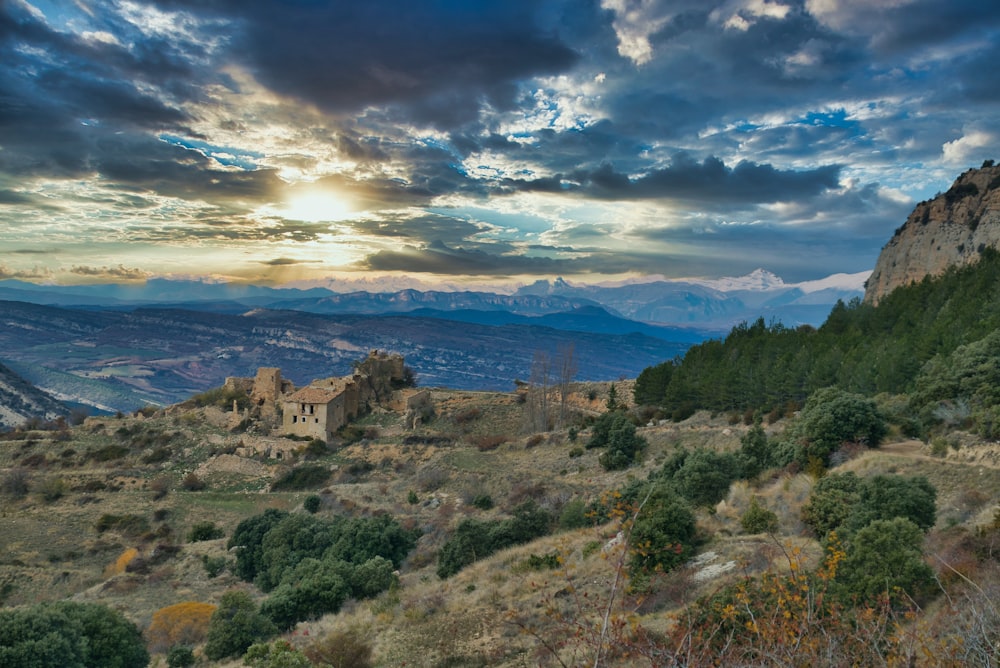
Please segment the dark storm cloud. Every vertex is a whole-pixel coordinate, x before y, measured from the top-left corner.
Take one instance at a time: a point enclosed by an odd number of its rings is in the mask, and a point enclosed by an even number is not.
[[[240,171],[218,169],[211,160],[199,152],[142,136],[110,136],[97,143],[98,150],[93,163],[95,168],[106,178],[122,189],[154,192],[161,195],[210,202],[245,202],[248,209],[257,203],[273,201],[282,184],[273,170]]]
[[[351,228],[361,233],[382,237],[402,239],[409,243],[422,242],[437,242],[448,245],[466,245],[472,236],[482,231],[481,228],[467,220],[455,217],[429,213],[414,216],[406,215],[383,215],[377,219],[349,221]]]
[[[475,118],[484,99],[503,109],[512,106],[518,81],[528,76],[563,72],[578,59],[574,51],[537,23],[537,3],[532,0],[489,0],[467,3],[444,0],[367,0],[363,2],[322,2],[247,3],[240,0],[222,0],[208,3],[183,0],[163,0],[160,5],[237,18],[241,31],[233,40],[233,57],[247,60],[260,80],[273,90],[333,112],[354,112],[370,106],[403,105],[417,121],[448,127]]]
[[[144,280],[149,277],[149,274],[141,269],[126,267],[122,265],[118,265],[113,267],[104,266],[100,267],[82,266],[73,266],[69,271],[74,274],[82,276],[103,278],[117,280]]]
[[[433,242],[425,246],[404,246],[402,250],[383,250],[367,257],[361,264],[361,268],[372,271],[395,271],[452,275],[508,276],[528,274],[574,273],[583,269],[579,262],[546,257],[533,257],[521,255],[491,253],[484,250],[469,250],[452,248],[441,242]]]
[[[670,167],[633,178],[617,171],[608,163],[589,173],[575,173],[524,182],[508,181],[508,185],[516,189],[549,192],[574,192],[606,200],[652,199],[658,198],[702,203],[706,205],[723,204],[729,206],[792,201],[814,197],[824,191],[838,186],[840,166],[834,165],[821,167],[813,170],[793,171],[779,170],[770,165],[741,162],[730,168],[717,158],[707,158],[699,163],[686,154],[676,154]]]

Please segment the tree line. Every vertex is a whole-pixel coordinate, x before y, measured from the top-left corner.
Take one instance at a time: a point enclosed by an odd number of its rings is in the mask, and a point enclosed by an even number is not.
[[[685,355],[645,369],[637,378],[634,397],[639,405],[658,406],[669,416],[681,420],[700,408],[718,412],[777,411],[798,406],[816,390],[831,386],[870,397],[882,393],[911,396],[910,412],[919,416],[922,430],[941,421],[941,407],[953,406],[990,436],[1000,422],[998,391],[1000,365],[994,353],[1000,327],[1000,251],[982,247],[978,264],[952,268],[939,277],[895,289],[875,307],[858,299],[837,303],[821,327],[788,327],[778,322],[765,322],[763,318],[734,327],[725,338],[706,341],[689,349]]]

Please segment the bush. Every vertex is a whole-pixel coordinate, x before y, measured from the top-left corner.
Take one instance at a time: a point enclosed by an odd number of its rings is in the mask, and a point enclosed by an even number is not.
[[[593,525],[593,519],[588,517],[587,504],[581,499],[572,499],[563,506],[559,519],[559,526],[561,529],[570,530]]]
[[[276,636],[277,630],[271,621],[259,613],[255,604],[247,593],[237,590],[229,590],[222,595],[219,606],[212,615],[209,622],[206,639],[205,656],[211,660],[216,661],[229,657],[242,655],[253,643]]]
[[[277,480],[271,486],[271,491],[299,491],[318,487],[326,483],[331,476],[331,472],[327,467],[320,465],[305,465],[293,469]]]
[[[667,485],[658,483],[649,493],[633,524],[629,542],[633,552],[630,558],[630,568],[644,573],[667,572],[686,561],[693,550],[695,535],[695,516],[682,498]]]
[[[160,652],[172,647],[198,645],[205,640],[210,620],[216,609],[215,605],[194,601],[186,601],[162,608],[153,613],[146,635],[151,651]]]
[[[829,474],[817,481],[809,500],[803,508],[802,520],[813,529],[818,537],[823,538],[832,531],[837,531],[845,535],[858,531],[876,520],[889,520],[899,517],[906,518],[924,531],[932,527],[936,520],[936,489],[922,476],[907,477],[894,475],[876,476],[869,479],[858,478],[855,474],[850,472],[843,474]]]
[[[488,494],[480,493],[473,497],[470,504],[481,510],[490,510],[495,506],[491,496]]]
[[[809,397],[791,430],[791,437],[803,447],[800,460],[803,464],[810,459],[817,459],[828,467],[830,455],[845,443],[860,443],[868,447],[877,447],[888,431],[888,425],[872,399],[833,387],[829,387],[817,391]]]
[[[54,603],[45,603],[25,608],[0,610],[0,665],[39,668],[145,668],[150,660],[138,629],[120,613],[102,605],[63,601]]]
[[[206,488],[206,483],[197,476],[194,472],[190,472],[182,479],[181,486],[188,491],[200,491]]]
[[[205,571],[209,578],[215,578],[225,570],[227,563],[226,557],[222,556],[211,557],[207,555],[202,555],[202,563]]]
[[[192,526],[188,535],[188,542],[198,542],[218,539],[224,537],[224,531],[212,522],[208,521],[204,522],[200,522]]]
[[[51,503],[56,501],[64,496],[68,487],[64,479],[56,476],[52,476],[44,479],[37,485],[37,493],[46,503]]]
[[[256,643],[249,648],[243,658],[244,665],[254,668],[312,668],[313,664],[303,653],[295,649],[285,640],[277,640],[270,643]]]
[[[680,465],[673,474],[669,476],[679,493],[695,506],[710,507],[718,503],[725,498],[732,482],[738,478],[740,473],[740,466],[736,457],[728,453],[718,453],[705,449],[699,449],[687,454],[680,453],[678,456],[683,458]],[[665,473],[668,467],[664,465]]]
[[[128,455],[130,451],[128,447],[116,444],[112,444],[100,448],[91,452],[90,457],[93,461],[100,462],[107,462],[123,458]]]
[[[321,508],[322,500],[320,496],[314,494],[306,497],[303,502],[303,508],[311,514],[315,514]]]
[[[106,531],[113,530],[119,533],[132,536],[139,536],[150,531],[150,525],[148,520],[144,517],[139,515],[129,514],[122,515],[102,514],[95,524],[95,528],[99,534]]]
[[[587,449],[602,447],[607,448],[599,457],[600,465],[607,470],[620,470],[626,468],[632,464],[638,452],[646,447],[646,441],[636,434],[636,427],[625,413],[621,411],[612,411],[602,415],[594,424],[590,441],[586,445]]]
[[[758,497],[752,497],[750,505],[741,517],[741,525],[745,532],[752,534],[765,533],[774,533],[779,526],[777,514],[768,509],[760,503]]]
[[[898,517],[890,520],[876,520],[861,529],[852,539],[843,563],[837,573],[836,581],[844,587],[844,597],[850,600],[858,599],[872,602],[885,594],[895,603],[906,602],[908,597],[918,600],[925,600],[934,589],[934,572],[923,560],[922,547],[924,536],[919,527],[908,519]]]
[[[481,521],[473,519],[463,520],[439,551],[437,573],[440,578],[450,577],[478,559],[484,558],[501,549],[515,545],[525,543],[549,533],[552,516],[530,499],[513,509],[513,518],[497,521]]]
[[[168,668],[187,668],[195,664],[195,657],[193,651],[190,647],[183,645],[178,645],[171,648],[166,655],[166,659]]]
[[[374,665],[372,661],[372,649],[365,639],[366,633],[336,631],[304,648],[304,654],[316,665],[358,668],[370,668]]]
[[[5,495],[19,499],[24,497],[28,494],[30,487],[30,477],[27,471],[21,468],[16,468],[9,471],[4,477],[2,483],[0,483],[0,489]]]

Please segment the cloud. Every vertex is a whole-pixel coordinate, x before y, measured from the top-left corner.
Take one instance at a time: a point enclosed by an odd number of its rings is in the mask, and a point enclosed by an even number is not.
[[[802,171],[779,170],[770,165],[762,165],[745,161],[729,168],[718,158],[706,158],[700,164],[686,154],[675,154],[671,166],[634,177],[616,171],[608,163],[588,173],[574,173],[524,182],[511,181],[507,184],[516,189],[550,192],[575,192],[602,199],[617,200],[644,199],[669,199],[687,202],[699,202],[705,205],[745,205],[796,200],[813,197],[827,189],[837,187],[841,166],[833,165]]]
[[[135,281],[139,280],[144,281],[152,275],[150,273],[137,268],[131,268],[120,264],[112,267],[104,266],[99,267],[83,266],[74,266],[69,270],[72,274],[89,277],[95,277],[117,281],[122,280],[131,281]]]
[[[302,3],[286,4],[246,3],[239,0],[219,0],[210,4],[179,0],[159,4],[204,16],[239,17],[228,56],[245,63],[262,83],[278,93],[306,102],[333,113],[350,113],[381,105],[405,107],[407,116],[441,126],[474,119],[483,100],[501,108],[510,107],[518,81],[526,77],[563,72],[577,60],[577,53],[541,24],[534,0],[487,0],[470,4],[397,0],[368,0],[362,3]]]
[[[49,280],[53,275],[52,270],[44,267],[35,267],[28,269],[13,269],[4,264],[0,264],[0,280],[12,279],[29,281],[36,280]]]
[[[962,166],[978,160],[992,157],[996,152],[998,135],[980,130],[967,130],[962,137],[946,143],[942,147],[942,159],[948,164]]]

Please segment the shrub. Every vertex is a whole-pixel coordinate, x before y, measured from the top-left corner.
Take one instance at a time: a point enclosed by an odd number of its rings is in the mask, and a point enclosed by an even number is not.
[[[743,514],[740,521],[742,527],[746,532],[751,534],[766,533],[774,533],[779,526],[777,514],[768,509],[760,503],[758,497],[753,496],[749,507]]]
[[[210,620],[216,609],[216,605],[194,601],[186,601],[162,608],[153,613],[146,635],[151,651],[161,652],[171,647],[198,645],[205,640]]]
[[[559,519],[559,527],[563,529],[570,530],[592,525],[594,521],[588,517],[587,508],[587,504],[581,499],[573,499],[566,503],[562,508]]]
[[[458,572],[464,567],[501,549],[515,545],[525,543],[547,534],[551,523],[551,515],[530,499],[516,507],[511,518],[497,521],[481,521],[470,518],[462,521],[439,551],[437,573],[439,577],[446,578]]]
[[[525,445],[525,449],[530,449],[536,447],[545,441],[545,436],[541,434],[534,434],[527,439]]]
[[[695,516],[683,499],[666,484],[658,484],[650,491],[633,523],[629,541],[632,552],[629,563],[632,569],[645,573],[652,573],[656,571],[668,572],[688,559],[693,549],[695,534]]]
[[[226,557],[222,556],[211,557],[207,555],[202,555],[202,563],[205,571],[209,578],[215,578],[225,570],[227,563]]]
[[[119,515],[107,514],[102,514],[95,524],[95,528],[99,534],[106,531],[113,530],[126,535],[139,536],[149,531],[150,527],[149,521],[143,516],[132,514]]]
[[[325,440],[317,438],[314,438],[306,445],[303,452],[306,457],[313,458],[318,458],[324,456],[330,452],[329,446]]]
[[[587,443],[587,448],[602,447],[606,448],[599,458],[600,465],[607,470],[620,470],[626,468],[632,464],[636,456],[646,445],[646,440],[636,434],[636,428],[626,414],[620,411],[615,411],[601,416],[595,424],[591,440]]]
[[[861,529],[852,539],[843,563],[837,574],[837,582],[843,586],[845,598],[872,601],[884,596],[897,603],[907,601],[909,596],[917,600],[926,599],[934,588],[934,571],[923,561],[922,546],[924,536],[919,527],[907,518],[899,517],[889,520],[876,520]]]
[[[500,435],[485,435],[474,438],[473,442],[477,449],[482,452],[491,451],[496,449],[508,440],[506,436]]]
[[[809,397],[791,430],[792,439],[802,445],[801,463],[813,458],[820,460],[824,466],[828,466],[830,455],[844,444],[849,442],[860,443],[869,447],[877,447],[888,431],[886,420],[871,399],[833,387],[829,387],[817,391]]]
[[[465,425],[481,417],[482,413],[481,409],[474,407],[455,414],[452,419],[456,425]]]
[[[803,508],[802,519],[822,538],[832,531],[838,531],[845,534],[856,532],[876,520],[890,520],[897,517],[906,518],[925,531],[934,525],[936,518],[936,491],[926,478],[920,476],[908,477],[892,475],[876,476],[869,479],[858,478],[855,474],[849,472],[844,474],[829,474],[817,481],[809,500]]]
[[[327,467],[320,465],[306,465],[293,468],[271,485],[271,491],[299,491],[318,487],[326,483],[331,476],[331,472]]]
[[[303,502],[303,508],[311,514],[315,514],[320,509],[322,501],[320,496],[314,494],[306,497]]]
[[[4,477],[2,483],[0,483],[0,489],[5,495],[19,499],[25,497],[29,491],[30,476],[26,470],[22,468],[16,468],[9,471]]]
[[[372,661],[372,647],[365,641],[366,633],[343,631],[334,631],[321,640],[316,641],[305,648],[304,652],[308,659],[317,665],[358,668],[370,668],[374,665]]]
[[[138,629],[120,613],[102,605],[63,601],[54,603],[45,603],[25,608],[0,610],[0,666],[30,666],[34,668],[64,668],[68,666],[83,668],[145,668],[150,660]]]
[[[182,480],[181,485],[186,491],[200,491],[206,488],[206,483],[193,472],[189,472]]]
[[[224,537],[224,531],[213,523],[209,521],[196,523],[190,530],[188,536],[188,542],[198,542],[218,539]]]
[[[261,615],[249,594],[238,590],[229,590],[222,595],[218,608],[214,611],[209,621],[206,637],[205,656],[211,660],[217,661],[227,657],[242,655],[253,643],[273,637],[278,631],[270,620]]]
[[[195,664],[195,657],[193,651],[190,647],[183,645],[178,645],[171,648],[166,655],[166,659],[168,668],[187,668]]]
[[[411,505],[415,505],[420,502],[417,495],[414,490],[409,490],[407,497],[407,502]]]
[[[128,447],[117,444],[111,444],[94,450],[90,454],[90,459],[97,462],[106,462],[120,459],[128,455],[130,451]]]
[[[170,485],[170,479],[166,477],[159,477],[150,481],[149,486],[154,495],[154,500],[159,500],[165,497],[169,493]]]
[[[482,510],[490,510],[495,506],[491,496],[489,494],[481,493],[473,497],[471,501],[471,505]]]
[[[860,499],[863,482],[854,472],[840,473],[831,473],[821,478],[816,482],[809,499],[802,509],[802,521],[812,528],[818,538],[823,538],[846,523]]]
[[[313,664],[303,653],[293,648],[287,641],[279,639],[270,643],[257,643],[251,646],[244,655],[243,660],[244,664],[253,668],[312,668]]]
[[[64,496],[68,487],[64,479],[57,476],[51,476],[42,480],[37,487],[37,494],[46,502],[51,503],[56,501]]]
[[[143,463],[148,464],[163,463],[161,462],[168,461],[172,456],[172,451],[166,447],[158,447],[153,450],[142,458]]]
[[[705,449],[698,449],[684,456],[682,464],[670,477],[679,493],[686,499],[696,506],[710,507],[716,504],[726,496],[732,482],[739,477],[740,467],[736,457],[728,453],[718,453]]]

